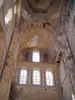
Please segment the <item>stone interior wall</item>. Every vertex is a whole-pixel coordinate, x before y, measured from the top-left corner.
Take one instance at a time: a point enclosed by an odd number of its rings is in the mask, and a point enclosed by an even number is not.
[[[51,44],[55,44],[55,40],[52,39],[54,35],[54,34],[58,33],[54,28],[50,27],[51,26],[46,23],[48,22],[42,22],[44,23],[37,21],[39,22],[35,21],[25,21],[22,19],[20,24],[20,28],[18,34],[19,34],[19,38],[18,43],[19,41],[19,46],[18,50],[19,52],[17,58],[19,64],[16,64],[17,68],[15,73],[14,76],[13,80],[14,80],[11,87],[10,96],[10,100],[11,100],[12,97],[12,100],[16,100],[18,99],[22,100],[26,98],[27,99],[45,99],[49,98],[47,99],[57,100],[61,100],[62,96],[62,89],[60,85],[59,78],[59,67],[54,65],[42,63],[38,64],[36,63],[23,62],[22,63],[22,59],[18,60],[19,58],[19,56],[21,52],[21,50],[33,47],[43,48],[45,49],[46,47],[51,54],[50,50],[53,52],[52,54],[54,54],[54,50],[56,48],[52,49],[54,45]],[[40,68],[43,72],[43,77],[44,75],[44,68],[45,70],[48,66],[48,68],[52,68],[54,73],[55,84],[56,85],[52,87],[48,87],[44,84],[45,82],[44,83],[44,78],[42,77],[42,82],[43,84],[40,86],[36,86],[32,85],[30,79],[31,81],[31,76],[30,78],[27,85],[23,86],[18,84],[17,81],[18,80],[16,74],[18,75],[17,72],[18,71],[21,69],[25,68],[33,70],[32,69],[36,67],[35,66],[37,67],[35,68]],[[45,95],[44,98],[39,94],[43,94]],[[36,37],[35,36],[39,38],[37,39],[33,38]],[[47,94],[46,93],[47,87],[48,89]],[[32,90],[32,92],[28,92],[30,91]],[[51,56],[54,57],[55,59],[55,56]],[[20,60],[21,62],[19,62]],[[16,80],[15,78],[16,76]],[[33,94],[33,98],[32,96]],[[51,38],[48,38],[49,37]]]
[[[61,63],[60,63],[60,81],[63,88],[63,100],[72,100],[71,82],[69,77],[69,71],[68,71],[69,69],[68,68],[66,73],[66,67],[63,62],[61,61]],[[67,73],[68,72],[68,73]]]
[[[55,86],[56,87],[48,87],[34,86],[15,86],[17,87],[13,86],[13,91],[11,95],[13,95],[13,97],[11,96],[10,100],[11,100],[12,97],[12,100],[18,100],[16,99],[21,100],[26,100],[24,99],[33,100],[39,100],[37,99],[41,100],[39,99],[44,100],[42,99],[47,100],[51,100],[49,99],[54,100],[61,100],[61,93],[60,88],[61,90],[60,86],[59,88]],[[14,93],[13,94],[13,92],[14,92]],[[60,94],[60,95],[59,96],[59,94]]]
[[[3,46],[4,45],[2,57],[1,65],[2,67],[0,69],[1,69],[0,72],[0,76],[1,74],[3,69],[3,65],[4,65],[5,60],[8,50],[10,43],[11,39],[14,29],[14,1],[13,0],[9,1],[11,0],[6,0],[2,7],[1,9],[0,7],[0,23],[2,27],[2,31],[3,30],[0,34],[1,35],[2,33],[3,37],[3,38],[2,42],[3,40],[2,44],[1,49]],[[7,13],[10,8],[12,8],[12,19],[6,26],[5,20],[6,19],[4,19]],[[9,5],[8,6],[8,4],[9,4]]]
[[[2,27],[2,31],[0,31],[0,49],[1,47],[2,49],[3,51],[3,52],[0,64],[1,65],[0,68],[0,99],[3,100],[8,100],[9,93],[12,79],[12,74],[11,76],[12,70],[10,66],[13,65],[11,59],[12,61],[12,53],[10,53],[13,52],[12,47],[11,48],[11,52],[10,52],[9,47],[10,47],[10,43],[14,30],[14,1],[12,0],[5,0],[4,4],[3,5],[0,9],[0,23]],[[10,24],[6,25],[5,20],[6,19],[4,19],[10,7],[11,9],[12,7],[12,20],[8,23]],[[7,55],[7,53],[9,57],[7,59],[7,62],[5,63]],[[8,61],[10,63],[8,66]],[[4,48],[2,48],[2,47],[3,47],[4,44]],[[3,37],[3,41],[2,39]],[[8,53],[9,51],[9,55]],[[9,58],[9,61],[8,59]]]
[[[75,52],[74,47],[75,47],[74,44],[74,28],[73,24],[74,12],[75,9],[74,6],[75,8],[74,3],[75,1],[73,0],[69,0],[68,4],[67,1],[63,0],[61,9],[60,18],[61,19],[60,22],[60,39],[61,43],[60,48],[63,54],[60,65],[59,69],[60,67],[60,81],[63,88],[63,100],[72,100],[72,93],[75,93],[75,71],[74,73],[75,69],[75,65],[74,56],[74,50]]]
[[[11,1],[7,0],[6,1],[4,5],[4,17],[5,17],[7,13],[10,8],[12,9],[12,19],[8,24],[7,26],[5,23],[5,28],[6,40],[6,45],[8,49],[10,42],[14,28],[14,1],[12,0]],[[9,2],[9,6],[8,4]]]
[[[27,99],[31,100],[36,99],[36,100],[38,99],[42,99],[47,100],[45,99],[51,100],[49,99],[54,100],[61,100],[62,96],[62,89],[58,81],[60,80],[58,80],[59,74],[58,76],[57,69],[58,69],[54,64],[50,64],[36,63],[20,62],[19,62],[17,66],[16,73],[14,77],[15,80],[13,80],[13,83],[11,87],[10,96],[10,100],[11,100],[12,97],[12,100],[16,100],[18,99],[22,100]],[[45,70],[50,68],[53,72],[54,78],[54,86],[50,87],[45,85]],[[41,85],[39,86],[33,85],[32,82],[32,77],[31,79],[32,75],[32,70],[34,69],[39,69],[41,72],[41,80],[42,78],[41,83]],[[28,79],[28,83],[25,85],[20,85],[19,82],[19,71],[23,69],[27,69],[29,72]]]
[[[8,52],[7,58],[5,64],[5,68],[4,68],[0,82],[0,99],[3,100],[8,100],[9,98],[10,89],[12,82],[12,78],[14,74],[15,70],[16,62],[15,58],[16,60],[16,54],[15,47],[17,50],[16,46],[17,47],[16,45],[18,42],[17,38],[18,40],[17,35],[15,30],[15,33],[14,33],[12,41]],[[15,36],[15,34],[16,34],[16,35]]]
[[[26,21],[23,19],[21,19],[20,31],[19,40],[19,49],[20,47],[19,52],[20,50],[18,57],[19,59],[21,54],[21,56],[23,55],[22,51],[26,50],[31,48],[32,50],[34,49],[38,49],[42,51],[42,53],[45,52],[47,52],[49,56],[49,59],[50,63],[54,63],[55,62],[55,58],[57,54],[58,51],[57,38],[58,31],[54,30],[56,29],[51,26],[52,25],[47,24],[47,22],[32,21]]]
[[[72,100],[72,94],[74,94],[75,92],[75,71],[74,73],[75,69],[74,65],[75,67],[74,61],[72,57],[70,58],[67,57],[67,58],[64,56],[63,55],[60,65],[59,69],[60,67],[60,79],[61,85],[63,88],[63,100]]]
[[[75,68],[75,64],[72,58],[73,58],[74,55],[74,59],[75,57],[75,47],[74,43],[75,39],[75,26],[74,22],[75,11],[74,7],[70,12],[69,23],[66,23],[66,25],[63,24],[62,29],[64,29],[63,25],[67,29],[66,32],[69,42],[72,52],[72,54],[71,54],[70,50],[66,45],[67,45],[67,42],[65,42],[66,39],[64,35],[64,34],[62,33],[66,31],[61,32],[63,35],[60,39],[64,42],[65,45],[63,46],[64,48],[62,51],[64,51],[64,54],[63,59],[60,64],[60,80],[59,82],[58,66],[56,69],[57,72],[55,76],[56,78],[55,85],[54,87],[38,86],[29,85],[25,86],[21,86],[17,84],[14,85],[13,88],[14,93],[13,98],[15,95],[15,91],[17,97],[15,97],[15,100],[20,99],[24,100],[25,98],[30,99],[44,99],[60,100],[61,93],[61,89],[59,85],[60,81],[63,88],[63,100],[71,100],[72,98],[72,92],[75,92]],[[6,42],[4,44],[5,47],[3,57],[2,65],[3,65],[5,60],[8,49],[12,35],[14,28],[14,5],[13,0],[6,0],[6,1],[1,9],[0,7],[0,22],[3,28],[3,34],[4,40],[2,41]],[[34,20],[37,20],[33,22],[35,24],[30,24],[30,22],[29,23],[29,27],[36,26],[41,26],[46,28],[54,33],[54,32],[59,34],[59,14],[59,10],[56,6],[57,10],[57,11],[53,8],[55,10],[52,10],[52,15],[51,13],[51,9],[46,16],[39,14],[40,15],[38,18],[38,14],[32,14],[32,16],[29,16],[30,21]],[[0,99],[3,100],[8,100],[9,93],[11,84],[11,74],[13,66],[16,64],[12,64],[11,58],[12,52],[13,51],[11,48],[11,52],[8,56],[9,60],[7,59],[8,60],[5,67],[6,67],[3,77],[2,82],[0,82],[0,90],[3,90],[1,91],[0,92]],[[4,15],[5,16],[7,12],[10,7],[12,8],[13,12],[13,18],[11,22],[6,26],[4,19]],[[30,13],[26,11],[24,16],[22,15],[24,18],[24,19],[28,18],[28,15],[25,14]],[[26,29],[28,27],[25,22],[22,27],[24,27]],[[25,30],[23,28],[22,33],[23,35],[25,31]],[[54,28],[55,31],[53,31],[53,29],[49,26],[55,27]],[[13,73],[15,70],[16,69],[13,69]],[[41,22],[38,24],[39,20]],[[44,98],[43,98],[42,93],[44,96]],[[15,46],[12,48],[16,48]],[[42,65],[42,69],[43,71],[43,67]],[[43,23],[43,24],[41,23],[42,21]],[[47,66],[48,65],[44,66],[47,67]],[[21,40],[21,35],[20,38]],[[62,47],[62,45],[60,46],[61,47]],[[38,20],[38,22],[36,21]],[[18,31],[17,33],[19,33]],[[14,39],[16,39],[15,37]],[[65,40],[63,39],[65,38]],[[15,61],[13,62],[15,63]],[[32,96],[33,94],[33,98]],[[67,16],[66,17],[67,19]],[[52,25],[53,23],[53,26]],[[18,41],[17,42],[18,44]],[[14,51],[15,53],[15,50]],[[40,67],[41,69],[41,66]],[[73,56],[72,55],[73,54]]]
[[[2,70],[1,65],[2,67],[2,62],[4,53],[5,43],[4,39],[2,26],[0,26],[0,72]]]
[[[70,46],[72,53],[74,57],[75,60],[75,3],[72,9],[69,9],[69,13],[70,13],[69,17],[66,19],[68,19],[68,23],[66,23],[67,31],[67,35]]]

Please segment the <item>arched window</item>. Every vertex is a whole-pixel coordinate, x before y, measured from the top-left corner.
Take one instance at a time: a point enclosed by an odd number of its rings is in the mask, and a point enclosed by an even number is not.
[[[40,85],[40,71],[38,70],[34,70],[33,73],[33,84],[38,85]]]
[[[8,24],[12,19],[12,9],[11,7],[8,11],[7,15],[5,17],[5,23]]]
[[[72,95],[72,100],[75,100],[75,94],[73,92]]]
[[[26,84],[27,82],[27,70],[21,70],[20,73],[20,78],[19,83],[22,84]]]
[[[54,85],[53,74],[51,71],[46,71],[46,85],[49,86],[53,86]]]
[[[17,10],[16,5],[15,3],[14,10],[14,14],[16,14],[16,8]]]
[[[40,52],[38,51],[33,51],[32,57],[32,61],[35,62],[40,62]]]

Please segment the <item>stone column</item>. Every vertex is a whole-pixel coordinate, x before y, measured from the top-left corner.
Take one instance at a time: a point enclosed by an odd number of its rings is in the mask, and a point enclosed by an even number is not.
[[[22,1],[20,0],[18,0],[17,3],[17,9],[16,13],[17,17],[16,27],[20,26],[19,25],[21,12],[21,5]]]

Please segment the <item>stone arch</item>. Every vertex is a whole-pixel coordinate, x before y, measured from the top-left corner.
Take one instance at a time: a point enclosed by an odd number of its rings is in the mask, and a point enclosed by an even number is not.
[[[21,23],[20,30],[19,38],[20,40],[19,41],[23,40],[21,41],[23,41],[26,34],[23,33],[25,33],[27,29],[33,28],[35,29],[36,28],[41,28],[47,30],[45,31],[49,31],[49,33],[51,33],[54,37],[55,45],[57,45],[53,48],[57,51],[54,52],[58,52],[58,48],[60,47],[57,47],[58,43],[57,41],[57,37],[59,33],[55,28],[53,28],[51,24],[47,22],[41,22],[37,21],[34,21],[30,22],[26,24],[26,22],[22,24]],[[52,58],[53,60],[55,59],[53,58]],[[25,26],[25,27],[24,28],[24,26]],[[26,27],[27,25],[27,28]],[[22,46],[22,45],[21,44],[21,46]],[[54,46],[54,45],[53,44],[53,46]],[[20,46],[20,48],[21,48],[21,47]],[[53,52],[53,54],[54,54],[54,53]],[[53,56],[53,55],[52,54],[52,56]]]
[[[23,33],[23,35],[26,29],[31,27],[35,29],[35,27],[38,27],[43,28],[47,30],[52,33],[55,37],[56,44],[58,45],[59,42],[57,37],[60,35],[60,31],[56,30],[52,25],[51,23],[45,21],[41,22],[37,21],[31,21],[27,23],[26,24],[25,20],[23,24],[21,24],[20,29],[21,33]],[[25,26],[27,27],[24,27]],[[20,36],[21,36],[21,35],[20,34]],[[59,47],[58,46],[58,48],[59,48]]]

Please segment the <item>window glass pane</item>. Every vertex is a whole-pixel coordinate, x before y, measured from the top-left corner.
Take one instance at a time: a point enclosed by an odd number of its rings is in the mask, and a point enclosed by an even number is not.
[[[54,84],[53,75],[53,73],[49,71],[46,71],[46,85],[51,86],[55,85]]]
[[[16,14],[16,4],[14,7],[14,14]]]
[[[26,84],[27,82],[27,70],[21,70],[20,73],[20,84]]]
[[[75,100],[75,96],[73,92],[72,95],[72,100]]]
[[[40,71],[36,70],[34,70],[33,73],[33,84],[38,85],[40,85]]]
[[[14,0],[14,2],[15,4],[16,0]]]
[[[12,9],[13,8],[9,9],[7,15],[5,17],[5,23],[8,24],[12,19]]]
[[[40,62],[40,52],[36,51],[33,51],[32,57],[32,61],[35,62]]]

